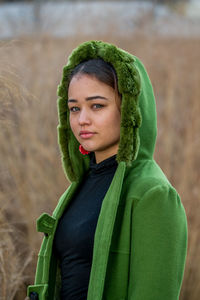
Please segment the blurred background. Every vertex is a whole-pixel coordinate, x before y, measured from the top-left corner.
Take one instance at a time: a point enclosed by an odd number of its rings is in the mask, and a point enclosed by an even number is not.
[[[57,141],[57,132],[56,127],[58,122],[56,102],[57,98],[56,91],[62,75],[62,68],[66,64],[68,55],[81,42],[93,39],[98,39],[113,43],[139,57],[145,65],[152,81],[156,97],[158,117],[158,134],[155,158],[179,193],[186,211],[188,222],[188,253],[180,300],[199,300],[200,290],[200,222],[199,214],[200,204],[200,131],[200,73],[199,69],[200,53],[200,0],[174,1],[36,1],[0,1],[0,159],[1,163],[0,170],[0,300],[21,300],[25,298],[27,285],[33,283],[37,256],[43,235],[36,232],[35,224],[36,220],[42,212],[52,213],[59,198],[68,185],[62,169]]]

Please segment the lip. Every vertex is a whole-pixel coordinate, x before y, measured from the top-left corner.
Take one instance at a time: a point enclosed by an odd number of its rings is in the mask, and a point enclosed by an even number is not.
[[[86,131],[80,131],[80,134],[79,134],[83,139],[92,138],[90,137],[94,136],[95,133],[94,132]]]

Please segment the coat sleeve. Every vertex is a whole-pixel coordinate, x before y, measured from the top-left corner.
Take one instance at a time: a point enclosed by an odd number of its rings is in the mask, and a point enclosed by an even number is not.
[[[128,300],[177,300],[179,297],[184,271],[187,248],[187,221],[185,211],[179,196],[173,187],[161,185],[154,187],[144,194],[143,198],[139,201],[133,212],[132,227],[130,269]]]

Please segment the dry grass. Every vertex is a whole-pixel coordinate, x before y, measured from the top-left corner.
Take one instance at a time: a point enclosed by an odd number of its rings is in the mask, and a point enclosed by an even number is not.
[[[56,130],[57,122],[56,89],[61,77],[62,66],[64,65],[71,50],[81,42],[94,37],[82,37],[74,39],[51,39],[47,37],[35,39],[21,39],[0,43],[0,99],[1,111],[0,115],[1,129],[0,133],[1,149],[0,156],[1,160],[0,205],[0,300],[24,299],[26,285],[33,282],[35,263],[42,236],[35,231],[35,220],[44,211],[51,213],[55,206],[59,197],[65,189],[68,184],[61,169],[60,156],[57,144],[57,135]],[[189,242],[187,262],[180,300],[198,300],[200,292],[200,267],[199,263],[200,250],[200,240],[198,211],[200,207],[200,187],[199,183],[200,171],[199,149],[200,145],[199,131],[200,97],[200,73],[197,67],[200,57],[200,40],[166,39],[147,37],[136,35],[128,40],[110,36],[98,37],[94,38],[114,43],[141,58],[150,74],[156,95],[158,112],[158,138],[156,152],[156,159],[180,194],[187,213],[189,232]]]

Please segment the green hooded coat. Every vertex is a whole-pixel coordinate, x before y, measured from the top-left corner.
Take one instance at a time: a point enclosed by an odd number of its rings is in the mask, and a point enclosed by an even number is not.
[[[60,277],[59,264],[52,250],[54,236],[58,222],[80,184],[83,177],[89,166],[89,157],[80,153],[78,149],[79,144],[72,133],[69,123],[69,112],[67,102],[69,76],[74,67],[81,62],[93,58],[101,58],[113,65],[116,71],[118,79],[118,89],[122,96],[121,113],[120,141],[117,156],[118,166],[110,186],[103,200],[95,234],[92,264],[87,300],[178,300],[184,272],[187,248],[187,221],[185,211],[178,194],[155,161],[153,157],[157,132],[156,109],[152,86],[146,71],[144,67],[138,58],[113,45],[99,41],[89,41],[80,45],[71,54],[66,65],[63,70],[63,77],[58,89],[58,110],[59,114],[58,139],[61,152],[64,172],[71,184],[61,197],[56,208],[51,216],[45,213],[37,220],[37,229],[45,234],[38,257],[38,261],[34,285],[28,287],[28,296],[32,292],[37,292],[40,300],[52,300],[59,299]]]

